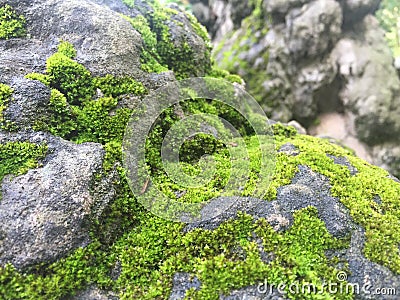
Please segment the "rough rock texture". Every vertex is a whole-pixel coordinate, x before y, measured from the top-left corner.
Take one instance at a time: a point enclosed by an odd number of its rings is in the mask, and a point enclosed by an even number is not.
[[[65,40],[73,44],[77,51],[77,61],[83,64],[96,76],[102,76],[109,74],[139,78],[146,84],[149,74],[142,70],[140,56],[144,41],[141,35],[121,14],[134,18],[151,11],[151,6],[145,1],[136,1],[133,9],[120,1],[69,1],[65,2],[54,0],[17,1],[1,0],[0,5],[9,4],[20,14],[25,15],[28,32],[27,38],[21,39],[0,40],[0,82],[9,84],[15,76],[23,76],[32,72],[43,72],[45,67],[46,59],[55,52],[60,40]],[[182,47],[186,44],[192,49],[197,49],[191,59],[201,67],[207,59],[208,49],[202,38],[198,36],[185,15],[181,12],[173,17],[177,20],[170,19],[165,21],[171,34],[171,38],[176,47]],[[194,76],[202,76],[200,69],[192,71]],[[176,24],[183,23],[182,27]]]
[[[220,66],[240,75],[246,80],[250,91],[262,105],[272,119],[287,122],[293,119],[299,121],[314,134],[334,137],[355,150],[361,157],[386,168],[399,177],[400,171],[396,159],[386,159],[384,163],[376,153],[380,152],[385,143],[387,154],[392,158],[399,144],[400,128],[400,82],[390,50],[384,39],[384,34],[373,14],[379,6],[380,0],[353,1],[321,0],[316,1],[298,0],[285,1],[284,0],[259,1],[251,16],[236,13],[231,9],[227,9],[221,17],[217,14],[207,22],[214,24],[225,23],[219,26],[231,28],[216,36],[214,42],[216,46],[215,57]],[[326,130],[323,123],[315,129],[315,124],[319,120],[324,121],[326,115],[334,112],[340,114],[346,131],[346,137],[341,136],[335,128],[341,124],[329,124],[330,128]],[[237,29],[229,25],[234,18],[241,20],[241,26]],[[208,10],[216,9],[214,1],[208,1]],[[228,8],[231,1],[223,1]]]
[[[22,78],[15,78],[12,82],[10,86],[13,90],[13,99],[9,104],[4,112],[4,117],[11,122],[20,128],[28,128],[33,126],[38,118],[38,116],[49,114],[50,89],[39,81],[34,81]]]
[[[90,218],[100,214],[103,209],[111,201],[115,192],[106,178],[96,182],[95,175],[101,172],[104,153],[100,145],[92,143],[78,145],[41,133],[32,133],[8,134],[0,133],[0,143],[27,141],[38,144],[46,144],[48,148],[48,154],[44,160],[41,168],[29,170],[26,174],[16,177],[6,176],[1,185],[0,218],[0,230],[1,234],[0,245],[0,266],[9,263],[20,269],[44,262],[51,262],[77,248],[85,246],[90,242],[89,231]]]

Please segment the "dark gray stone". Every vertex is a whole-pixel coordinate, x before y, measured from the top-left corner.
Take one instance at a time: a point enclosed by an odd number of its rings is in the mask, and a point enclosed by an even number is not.
[[[0,231],[2,235],[0,241],[0,266],[11,262],[17,269],[22,269],[41,263],[49,263],[67,254],[78,247],[83,247],[89,243],[89,226],[93,218],[97,218],[105,207],[113,198],[115,193],[110,178],[103,177],[99,179],[94,178],[96,174],[101,174],[104,152],[100,144],[88,143],[78,145],[43,133],[30,133],[6,134],[0,132],[0,143],[23,141],[48,145],[48,154],[42,163],[42,167],[30,170],[26,174],[16,177],[9,175],[4,178],[1,184],[0,219]]]

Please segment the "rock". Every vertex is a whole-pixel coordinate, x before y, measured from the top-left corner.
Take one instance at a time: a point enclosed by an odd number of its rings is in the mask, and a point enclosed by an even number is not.
[[[242,20],[251,14],[254,7],[254,5],[248,1],[232,0],[190,0],[192,7],[192,11],[201,24],[205,25],[211,37],[215,41],[220,41],[232,30],[240,28]]]
[[[82,63],[95,75],[104,75],[108,74],[121,75],[125,74],[136,75],[140,74],[140,56],[142,41],[139,33],[133,29],[129,22],[106,6],[98,5],[92,2],[72,1],[64,2],[40,0],[36,1],[6,1],[27,19],[29,38],[20,42],[23,46],[15,45],[15,41],[2,41],[1,46],[2,56],[0,60],[7,65],[0,65],[0,69],[13,68],[1,73],[0,81],[6,82],[7,74],[19,74],[23,76],[32,72],[41,72],[44,68],[46,58],[54,53],[60,40],[67,40],[76,46],[78,60]],[[23,69],[19,69],[17,65],[12,62],[15,60],[20,61],[19,65],[23,65]],[[97,28],[103,28],[99,32]],[[1,0],[0,5],[5,2]]]
[[[397,139],[400,133],[400,121],[397,119],[400,114],[400,110],[397,106],[400,100],[400,81],[393,66],[390,51],[385,45],[384,37],[383,31],[378,27],[377,20],[371,16],[367,16],[358,28],[359,32],[363,32],[363,41],[352,35],[339,41],[332,53],[332,59],[337,62],[340,74],[346,79],[346,83],[340,95],[342,101],[345,107],[355,115],[355,124],[358,138],[370,145],[381,143],[385,141]]]
[[[9,120],[9,122],[13,122],[14,126],[18,126],[18,128],[23,129],[31,128],[35,123],[39,116],[45,115],[49,115],[50,89],[39,81],[35,81],[22,78],[17,78],[12,81],[11,87],[14,91],[13,96],[13,100],[8,104],[4,114],[5,119]]]
[[[373,147],[373,155],[375,164],[383,167],[383,168],[392,170],[392,173],[397,175],[400,174],[400,145],[395,142],[391,143],[386,143]]]
[[[372,14],[378,9],[381,2],[380,0],[346,0],[342,2],[344,14],[344,26],[346,27],[351,26],[356,23],[362,20],[367,14]]]
[[[300,9],[292,9],[286,16],[286,34],[285,38],[289,54],[292,58],[294,62],[302,58],[312,59],[317,56],[320,57],[330,50],[330,46],[336,43],[341,33],[342,13],[340,6],[335,0],[321,0],[315,1],[305,5]]]
[[[101,179],[96,183],[95,175],[101,173],[104,153],[100,145],[92,143],[77,145],[43,133],[30,133],[8,134],[1,133],[0,138],[1,143],[20,141],[29,141],[36,144],[46,144],[48,148],[48,154],[43,162],[43,167],[30,170],[26,174],[15,177],[5,177],[1,185],[0,217],[2,221],[0,225],[1,238],[0,243],[0,265],[3,266],[7,263],[12,263],[17,269],[23,269],[41,263],[49,263],[69,253],[76,248],[85,246],[90,242],[89,233],[90,220],[99,216],[104,208],[113,198],[115,193],[108,179]]]
[[[44,73],[46,59],[55,52],[60,41],[64,40],[72,43],[77,51],[77,61],[85,66],[95,76],[104,76],[108,74],[119,76],[131,76],[145,82],[148,74],[141,69],[141,57],[144,41],[141,35],[122,14],[132,18],[142,15],[148,16],[148,12],[153,9],[151,5],[145,1],[136,1],[133,9],[120,1],[99,0],[95,1],[76,1],[61,2],[53,0],[17,1],[1,0],[0,7],[6,3],[10,5],[27,19],[28,34],[26,38],[20,39],[0,40],[0,82],[9,84],[15,76],[24,76],[29,73],[34,72]],[[193,20],[179,10],[174,11],[174,15],[167,20],[160,20],[165,26],[169,26],[170,40],[175,51],[188,51],[187,46],[191,49],[197,49],[189,54],[190,60],[200,68],[193,68],[193,76],[202,76],[210,66],[209,49],[204,36],[200,36],[192,24]],[[182,27],[177,25],[182,23]]]
[[[302,126],[297,121],[293,120],[289,122],[288,125],[294,127],[300,135],[301,134],[307,134],[307,133],[306,129]]]
[[[61,300],[119,300],[119,297],[115,295],[115,293],[104,291],[95,286],[90,286],[89,288],[76,294],[77,295],[69,297],[65,297]]]

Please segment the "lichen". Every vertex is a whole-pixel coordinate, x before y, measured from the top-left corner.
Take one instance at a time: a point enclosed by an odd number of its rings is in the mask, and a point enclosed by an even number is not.
[[[15,11],[10,5],[6,4],[7,5],[0,6],[0,39],[6,39],[21,37],[25,36],[26,32],[25,26],[26,22],[25,17],[21,15],[18,15]]]

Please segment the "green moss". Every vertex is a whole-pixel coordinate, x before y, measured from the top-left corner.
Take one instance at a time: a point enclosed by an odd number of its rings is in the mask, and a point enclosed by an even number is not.
[[[91,74],[86,68],[69,57],[60,52],[57,52],[48,59],[46,64],[47,66],[46,72],[49,77],[50,86],[58,90],[64,94],[70,104],[79,104],[88,100],[93,96],[95,91]]]
[[[94,79],[94,85],[98,88],[103,92],[105,96],[110,97],[117,97],[121,95],[129,94],[142,95],[148,92],[147,91],[143,84],[138,82],[132,78],[128,77],[116,77],[111,75],[107,75],[103,77],[99,77]]]
[[[180,26],[181,24],[173,18],[179,11],[161,6],[158,1],[149,1],[149,5],[153,8],[151,10],[143,12],[144,17],[139,16],[134,19],[126,17],[137,31],[141,33],[144,41],[144,48],[141,55],[142,61],[142,68],[147,71],[154,72],[165,71],[165,67],[173,71],[178,79],[204,75],[211,69],[211,63],[210,56],[211,46],[209,38],[205,30],[192,15],[185,13],[189,19],[193,30],[203,39],[207,46],[204,58],[200,64],[196,58],[196,49],[192,49],[185,38],[173,41],[170,31],[170,26]],[[130,1],[124,2],[131,7],[135,4]]]
[[[119,96],[129,94],[142,95],[147,93],[147,89],[140,83],[129,77],[117,77],[110,75],[102,77],[92,77],[89,71],[82,65],[73,60],[77,52],[70,43],[63,41],[58,48],[58,52],[48,58],[46,74],[32,73],[24,76],[29,79],[38,80],[52,88],[47,115],[39,116],[32,129],[39,131],[46,131],[53,134],[78,143],[89,142],[98,142],[104,144],[114,140],[121,141],[126,124],[133,110],[124,108],[117,108]],[[105,96],[97,100],[93,98],[96,88]]]
[[[50,79],[48,75],[39,73],[30,73],[24,76],[26,77],[24,78],[32,80],[37,80],[48,86],[50,86]]]
[[[4,144],[0,144],[0,182],[2,181],[5,175],[12,174],[17,176],[26,173],[30,169],[35,168],[39,166],[38,161],[45,157],[47,150],[47,146],[43,145],[38,145],[27,142],[9,142]]]
[[[64,41],[62,41],[58,46],[58,52],[68,57],[69,58],[73,59],[76,57],[77,53],[75,49],[71,43]]]
[[[152,73],[159,73],[164,72],[168,70],[167,66],[160,63],[161,60],[156,50],[157,44],[157,38],[155,33],[151,29],[147,20],[144,16],[140,15],[134,18],[132,18],[122,15],[126,19],[130,22],[134,29],[136,29],[141,35],[144,43],[143,48],[141,53],[141,57],[142,69],[147,72]]]
[[[39,117],[33,127],[34,130],[39,131],[46,131],[51,133],[56,136],[67,137],[73,132],[77,129],[76,115],[72,108],[68,103],[66,97],[62,93],[55,89],[52,89],[50,98],[49,109],[51,113],[50,116]]]
[[[24,16],[18,15],[15,11],[10,5],[6,4],[7,5],[0,6],[0,39],[7,39],[21,37],[25,36],[26,32],[25,26],[26,22]]]
[[[0,83],[0,124],[3,124],[4,121],[3,112],[6,108],[7,105],[11,99],[11,98],[13,91],[9,86]]]

